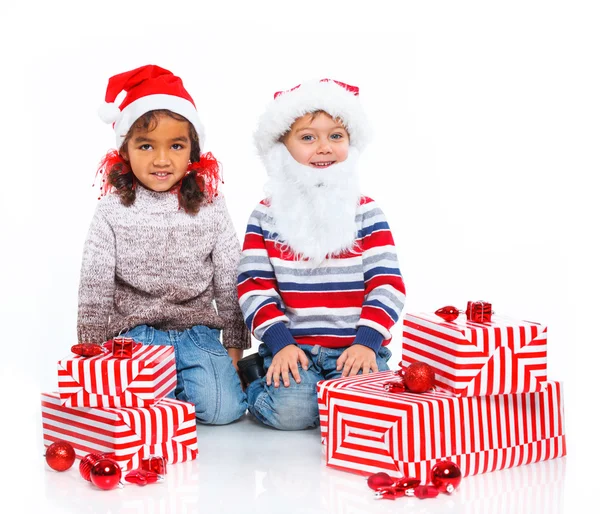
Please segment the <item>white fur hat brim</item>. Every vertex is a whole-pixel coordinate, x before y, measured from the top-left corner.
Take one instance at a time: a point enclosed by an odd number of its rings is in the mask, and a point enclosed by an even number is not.
[[[254,136],[256,146],[261,157],[265,157],[269,151],[290,128],[296,119],[308,113],[322,110],[334,118],[339,118],[348,132],[350,140],[350,145],[362,151],[370,139],[370,128],[365,114],[357,95],[348,90],[334,81],[322,81],[314,80],[302,84],[298,87],[290,91],[284,92],[271,101],[264,114],[260,117],[257,129]]]

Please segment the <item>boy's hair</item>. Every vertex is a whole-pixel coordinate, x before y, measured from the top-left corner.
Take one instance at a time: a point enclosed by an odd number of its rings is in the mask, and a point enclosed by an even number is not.
[[[324,110],[314,110],[316,111],[309,112],[302,116],[309,115],[311,123],[319,114],[324,114],[328,116],[334,120],[341,123],[344,127],[347,130],[343,121],[339,118],[335,118],[328,113]],[[277,140],[282,144],[291,131],[291,127]],[[295,123],[299,118],[293,121]]]
[[[138,118],[128,131],[119,150],[122,156],[135,130],[150,132],[157,127],[160,116],[168,116],[179,121],[188,121],[191,143],[190,162],[195,163],[200,160],[200,147],[198,134],[193,125],[184,117],[169,110],[163,109],[147,112]],[[108,170],[107,181],[115,189],[115,193],[120,196],[121,203],[126,206],[132,205],[135,201],[137,180],[128,162],[124,160],[122,162],[115,164]],[[181,181],[179,193],[180,206],[189,214],[196,214],[205,196],[196,179],[197,171],[190,171]]]

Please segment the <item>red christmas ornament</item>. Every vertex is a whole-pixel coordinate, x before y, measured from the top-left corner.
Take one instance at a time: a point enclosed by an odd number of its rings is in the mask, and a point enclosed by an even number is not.
[[[83,457],[80,462],[79,467],[79,471],[81,476],[87,481],[91,481],[90,474],[91,469],[96,462],[102,458],[102,454],[90,453]]]
[[[400,393],[405,391],[406,389],[403,378],[393,381],[385,382],[383,385],[385,390],[394,393]]]
[[[56,471],[60,471],[60,472],[68,470],[74,463],[76,456],[75,452],[71,444],[65,441],[58,441],[49,445],[44,456],[49,467]]]
[[[148,471],[141,469],[138,469],[131,471],[124,477],[127,482],[138,484],[136,485],[144,486],[148,484],[155,483],[163,480],[163,476],[152,471]]]
[[[92,343],[81,343],[72,346],[71,351],[76,354],[85,357],[91,357],[99,355],[106,352],[101,345]]]
[[[396,491],[401,491],[405,495],[411,495],[416,487],[420,485],[420,480],[416,478],[410,477],[405,477],[398,480],[393,484],[392,488]]]
[[[440,491],[450,494],[457,489],[461,481],[462,475],[460,468],[454,463],[450,461],[441,461],[436,463],[431,470],[431,484]]]
[[[132,358],[134,340],[131,338],[124,337],[114,338],[112,347],[113,357],[121,359],[128,359]]]
[[[375,474],[368,477],[367,482],[368,486],[372,489],[376,491],[392,487],[396,481],[385,472],[380,472]]]
[[[102,489],[108,490],[113,489],[120,484],[122,473],[120,466],[115,461],[106,458],[102,458],[93,465],[90,471],[90,481],[96,486]]]
[[[391,488],[385,488],[377,491],[374,495],[375,499],[385,499],[394,500],[397,498],[405,496],[404,491],[400,490],[396,490],[390,487]]]
[[[151,471],[160,475],[164,475],[168,473],[167,472],[166,459],[161,456],[151,456],[141,460],[141,469],[147,471]]]
[[[492,307],[491,303],[480,301],[473,302],[469,301],[467,305],[466,314],[468,320],[472,322],[482,323],[491,322],[492,311]]]
[[[435,311],[436,316],[437,315],[446,321],[449,322],[456,320],[459,314],[459,310],[453,306],[445,306]]]
[[[431,485],[418,485],[414,490],[414,496],[420,499],[424,499],[433,498],[437,497],[440,491],[435,487]]]
[[[410,392],[417,393],[422,393],[432,389],[434,387],[435,379],[435,374],[433,368],[427,364],[422,362],[414,362],[405,370],[404,377],[404,385]]]

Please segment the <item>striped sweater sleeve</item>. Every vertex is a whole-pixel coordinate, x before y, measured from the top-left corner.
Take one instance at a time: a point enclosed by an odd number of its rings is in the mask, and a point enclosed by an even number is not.
[[[361,344],[369,347],[377,353],[383,341],[391,338],[390,328],[398,321],[405,304],[405,285],[400,271],[393,238],[390,228],[382,211],[371,199],[365,198],[362,207],[362,225],[358,238],[363,251],[363,269],[365,285],[365,294],[360,319],[357,324],[358,329],[354,344]]]
[[[285,308],[278,289],[274,270],[269,258],[265,242],[266,233],[263,229],[263,221],[267,206],[262,202],[251,214],[246,230],[241,259],[238,269],[238,298],[245,322],[248,328],[257,339],[265,342],[274,355],[284,347],[296,343],[287,327],[289,320],[285,314]]]

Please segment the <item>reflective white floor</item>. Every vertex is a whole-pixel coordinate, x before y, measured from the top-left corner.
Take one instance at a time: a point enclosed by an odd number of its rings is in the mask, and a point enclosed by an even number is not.
[[[165,482],[142,487],[127,483],[123,488],[110,491],[99,490],[79,476],[77,463],[68,471],[61,473],[51,470],[43,460],[43,445],[26,445],[13,453],[21,457],[17,467],[3,467],[2,489],[8,484],[8,500],[13,495],[13,512],[74,513],[181,514],[189,512],[258,513],[394,513],[400,511],[410,513],[442,512],[447,513],[537,513],[552,514],[573,511],[565,506],[565,482],[567,478],[568,457],[492,473],[465,478],[456,493],[427,500],[404,498],[392,501],[374,499],[364,477],[331,469],[325,466],[318,430],[298,432],[278,432],[259,425],[248,415],[238,423],[222,427],[198,426],[199,456],[197,460],[169,466]],[[34,432],[29,424],[25,432]]]

